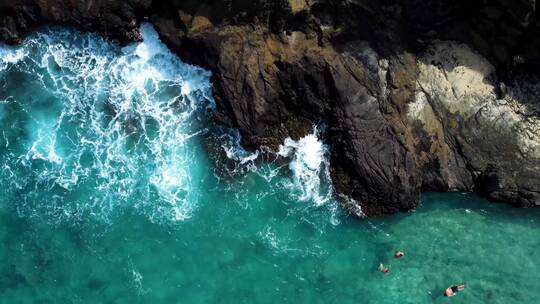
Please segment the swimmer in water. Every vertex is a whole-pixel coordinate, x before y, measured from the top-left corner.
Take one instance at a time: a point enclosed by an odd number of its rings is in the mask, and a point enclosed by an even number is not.
[[[404,252],[402,251],[396,251],[394,255],[395,258],[400,258],[404,256]]]
[[[388,267],[390,266],[385,265],[382,263],[380,263],[379,268],[378,268],[380,272],[387,273],[388,273],[390,268]]]
[[[453,285],[447,288],[444,293],[444,296],[448,297],[452,297],[456,295],[458,292],[463,291],[466,287],[465,283],[461,285]]]

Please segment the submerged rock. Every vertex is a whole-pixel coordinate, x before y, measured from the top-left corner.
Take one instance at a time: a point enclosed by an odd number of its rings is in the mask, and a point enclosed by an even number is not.
[[[327,124],[326,141],[331,147],[332,178],[337,192],[353,198],[369,216],[415,209],[422,190],[453,191],[477,191],[492,199],[503,200],[525,207],[540,205],[540,91],[538,86],[540,31],[535,1],[498,1],[488,4],[483,1],[448,0],[368,1],[363,0],[253,1],[152,1],[148,0],[114,1],[29,1],[0,3],[0,39],[14,43],[35,26],[48,23],[70,24],[124,41],[138,39],[137,25],[145,16],[156,26],[163,40],[186,61],[212,70],[217,120],[240,131],[245,147],[255,149],[263,145],[276,150],[288,136],[296,140],[311,132],[314,124]]]

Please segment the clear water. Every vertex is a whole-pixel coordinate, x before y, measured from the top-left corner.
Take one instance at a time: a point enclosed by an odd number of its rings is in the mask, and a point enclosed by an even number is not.
[[[211,124],[213,105],[209,72],[182,63],[161,44],[150,25],[143,25],[144,42],[121,48],[90,34],[57,28],[40,31],[15,48],[0,45],[0,303],[435,303],[538,303],[538,274],[540,270],[540,210],[520,210],[488,202],[468,194],[426,194],[418,212],[374,220],[353,220],[342,213],[333,198],[327,171],[327,149],[315,133],[298,141],[286,140],[278,154],[288,157],[288,162],[275,161],[273,157],[247,153],[240,148],[234,132]],[[441,297],[442,290],[453,283],[468,283],[466,291],[451,299]],[[376,270],[381,261],[391,266],[389,275]],[[407,256],[397,261],[391,257],[396,249],[404,250]]]

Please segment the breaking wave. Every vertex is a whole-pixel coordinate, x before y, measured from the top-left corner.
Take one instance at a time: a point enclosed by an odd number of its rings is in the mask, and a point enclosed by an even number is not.
[[[318,129],[315,126],[313,132],[297,140],[286,138],[277,153],[265,147],[252,153],[244,150],[240,144],[240,138],[237,133],[227,134],[222,146],[228,158],[235,161],[235,167],[229,172],[243,174],[249,172],[254,173],[266,181],[268,189],[276,187],[283,189],[288,195],[288,200],[294,202],[292,212],[299,211],[300,214],[310,213],[312,217],[303,217],[307,221],[312,221],[313,226],[320,226],[327,222],[337,226],[340,222],[341,209],[335,197],[330,174],[329,149],[322,140]],[[314,219],[315,214],[313,209],[323,210],[323,219]],[[350,198],[342,197],[348,200],[350,204],[355,204]]]
[[[2,59],[0,69],[10,71],[1,75],[2,84],[12,96],[2,96],[2,129],[21,130],[2,137],[2,143],[8,150],[4,152],[2,173],[14,179],[2,180],[11,191],[13,198],[24,202],[19,212],[35,212],[41,209],[66,217],[90,213],[109,220],[113,210],[131,205],[145,210],[152,220],[183,220],[190,216],[197,203],[193,180],[197,173],[192,170],[196,154],[190,141],[204,129],[199,123],[205,116],[206,110],[213,107],[210,90],[209,72],[183,63],[160,42],[157,34],[149,24],[140,27],[144,42],[122,48],[107,42],[95,35],[57,29],[40,32],[29,38],[18,49],[0,48]],[[37,189],[47,189],[46,206],[38,202]],[[14,114],[7,119],[5,112]]]
[[[0,45],[0,71],[6,70],[10,65],[15,64],[24,58],[27,54],[24,49],[18,49],[14,47]]]
[[[309,201],[313,201],[316,206],[321,206],[327,203],[333,199],[332,189],[329,185],[331,180],[329,170],[328,149],[318,137],[316,129],[313,133],[301,138],[297,141],[287,138],[278,151],[279,156],[291,158],[289,166],[293,176],[289,186],[295,199],[304,202]]]

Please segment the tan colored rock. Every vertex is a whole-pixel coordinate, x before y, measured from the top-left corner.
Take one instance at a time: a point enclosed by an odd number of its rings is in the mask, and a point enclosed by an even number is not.
[[[419,122],[423,131],[427,134],[431,145],[428,157],[424,159],[425,163],[438,164],[440,177],[449,189],[462,190],[470,186],[494,199],[510,201],[519,206],[528,206],[539,205],[540,201],[538,195],[540,189],[538,184],[540,164],[540,118],[536,115],[530,100],[538,100],[538,84],[533,81],[517,81],[507,86],[496,82],[495,68],[483,57],[465,45],[449,42],[438,42],[427,50],[419,59],[416,100],[408,105],[407,117],[413,122]],[[502,93],[497,94],[497,85],[505,87]],[[462,183],[468,179],[468,183]]]
[[[289,4],[293,13],[296,13],[309,9],[309,8],[311,4],[309,0],[288,0]]]
[[[409,117],[414,117],[423,122],[427,133],[432,133],[439,127],[431,105],[427,102],[428,98],[438,108],[452,114],[460,115],[464,119],[475,119],[493,130],[499,130],[516,135],[518,150],[514,151],[516,158],[526,154],[529,158],[540,158],[540,133],[533,132],[540,126],[540,119],[533,117],[526,117],[521,114],[519,102],[509,94],[502,99],[498,99],[495,93],[495,85],[488,79],[496,69],[484,58],[465,45],[456,44],[442,41],[431,48],[423,59],[419,61],[419,69],[418,86],[416,102],[409,106]],[[449,118],[449,122],[456,121]]]
[[[207,17],[201,15],[197,15],[195,16],[194,16],[189,29],[190,32],[193,33],[199,32],[204,30],[213,26],[211,22]]]

